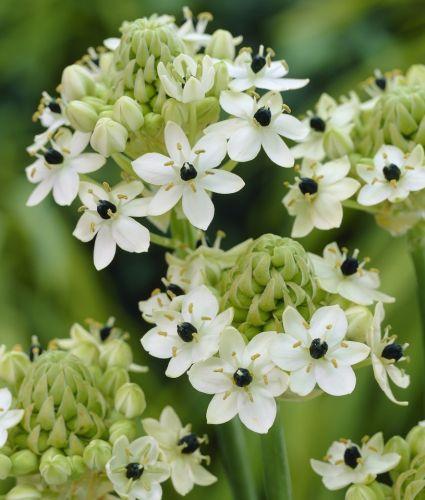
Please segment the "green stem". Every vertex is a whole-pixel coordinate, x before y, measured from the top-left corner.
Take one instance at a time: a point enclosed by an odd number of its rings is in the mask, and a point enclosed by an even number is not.
[[[125,155],[121,153],[115,153],[111,155],[112,158],[123,171],[128,174],[134,177],[135,173],[133,169],[131,164],[131,160]]]
[[[291,483],[288,458],[287,456],[284,432],[282,421],[279,408],[279,403],[278,401],[277,414],[274,424],[267,434],[261,437],[264,487],[267,500],[291,500],[292,496],[291,489]]]
[[[173,250],[181,248],[184,245],[180,242],[154,233],[151,233],[150,238],[151,242],[160,246],[165,247],[163,248],[173,249]]]
[[[230,159],[223,165],[222,170],[232,171],[238,164],[238,162]]]
[[[346,200],[342,202],[342,203],[344,207],[364,212],[372,214],[375,214],[379,212],[375,208],[361,205],[355,201],[353,200]]]
[[[420,315],[422,324],[423,335],[422,342],[424,350],[425,348],[425,240],[424,229],[417,225],[408,232],[408,245],[411,257],[415,270],[417,285],[417,292]]]
[[[192,147],[194,146],[195,141],[197,133],[197,109],[196,102],[193,102],[189,104],[189,141]]]
[[[233,494],[234,500],[257,500],[256,488],[253,473],[250,466],[250,455],[247,446],[242,425],[238,418],[233,418],[230,422],[216,427],[216,433],[220,449],[220,456],[228,478]]]

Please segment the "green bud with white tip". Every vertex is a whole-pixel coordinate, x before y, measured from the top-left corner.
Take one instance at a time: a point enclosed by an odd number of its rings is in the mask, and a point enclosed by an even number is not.
[[[40,473],[44,481],[51,486],[56,486],[64,484],[69,480],[73,472],[69,458],[64,455],[58,450],[54,448],[51,448],[42,455],[40,463]]]
[[[99,471],[103,470],[106,464],[111,457],[112,453],[112,449],[111,444],[107,442],[102,440],[92,440],[89,444],[84,451],[83,458],[84,462],[88,468],[92,470]]]
[[[207,45],[205,52],[210,56],[214,58],[221,59],[233,60],[235,57],[235,43],[233,35],[229,31],[221,29],[217,29],[212,35]]]
[[[113,339],[107,342],[101,352],[99,360],[100,364],[104,369],[112,367],[119,367],[127,369],[133,362],[133,356],[131,348],[124,340],[120,339]]]
[[[13,475],[20,476],[36,472],[38,468],[39,462],[37,455],[30,450],[26,449],[27,450],[21,450],[16,452],[9,457],[12,463],[12,469]]]
[[[421,425],[417,425],[411,429],[407,436],[406,435],[406,440],[409,445],[411,453],[412,458],[413,458],[419,455],[425,454],[425,426]]]
[[[67,101],[78,100],[85,96],[94,94],[95,90],[95,83],[91,74],[85,67],[77,64],[73,64],[65,68],[62,74],[61,89],[61,94]]]
[[[110,427],[109,430],[109,440],[111,444],[114,444],[116,440],[122,436],[126,436],[130,442],[135,438],[136,434],[136,425],[134,421],[129,420],[125,419],[115,421]]]
[[[144,119],[141,107],[135,100],[130,97],[126,96],[122,96],[116,101],[114,105],[113,110],[114,119],[118,122],[122,124],[126,129],[132,132],[135,132],[141,128],[144,122]]]
[[[345,500],[378,500],[380,499],[370,487],[362,484],[355,484],[350,487],[347,491],[345,496]]]
[[[384,448],[384,453],[395,453],[399,454],[401,458],[400,461],[396,467],[390,471],[391,478],[395,481],[400,473],[408,469],[411,458],[410,446],[406,440],[399,436],[394,436],[389,439]]]
[[[0,348],[0,379],[7,383],[8,385],[13,386],[19,385],[31,366],[31,363],[28,356],[24,353],[18,350],[6,351],[5,345]]]
[[[66,114],[72,126],[77,130],[87,133],[93,131],[94,128],[98,119],[98,115],[91,105],[86,102],[79,100],[73,100],[67,105],[66,110]]]
[[[127,129],[122,125],[116,121],[108,117],[102,117],[97,122],[90,140],[90,143],[94,150],[106,157],[108,157],[112,154],[118,152],[123,152],[126,146],[128,135]]]
[[[115,396],[114,405],[116,410],[127,418],[131,419],[141,415],[144,411],[146,407],[146,399],[143,391],[137,384],[131,383],[127,383],[119,388]]]
[[[41,492],[36,488],[29,485],[17,485],[10,490],[5,497],[6,500],[39,500],[43,498]]]
[[[366,342],[368,332],[372,324],[373,316],[372,312],[368,308],[364,306],[357,305],[348,308],[344,311],[348,321],[347,339],[354,341],[362,342]]]

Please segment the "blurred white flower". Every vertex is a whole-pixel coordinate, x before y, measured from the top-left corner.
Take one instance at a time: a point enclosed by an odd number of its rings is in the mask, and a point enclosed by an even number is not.
[[[275,364],[282,369],[290,372],[289,386],[291,391],[301,396],[305,396],[311,393],[317,384],[324,392],[336,396],[340,396],[351,393],[355,389],[356,380],[355,373],[351,366],[364,360],[369,354],[370,350],[368,346],[362,343],[345,340],[348,327],[346,316],[339,305],[321,307],[316,310],[308,324],[295,308],[287,307],[284,312],[282,319],[284,333],[277,335],[270,347],[271,357]]]
[[[401,458],[400,454],[394,453],[384,453],[384,443],[382,433],[377,433],[369,439],[364,439],[361,447],[348,440],[342,440],[334,442],[329,449],[325,457],[326,461],[311,460],[311,465],[314,471],[322,477],[323,484],[330,490],[337,490],[345,487],[351,484],[366,484],[371,483],[375,479],[377,475],[389,471],[397,466]]]
[[[367,341],[371,348],[371,355],[372,365],[375,377],[379,385],[388,398],[393,402],[400,405],[407,405],[407,402],[401,402],[396,399],[393,394],[389,383],[389,379],[393,381],[396,386],[403,388],[407,388],[410,383],[410,377],[401,369],[397,365],[398,362],[406,359],[404,355],[405,350],[409,344],[402,345],[395,342],[396,336],[389,336],[389,327],[386,328],[383,337],[381,326],[385,316],[385,312],[382,303],[378,302],[375,307],[375,311],[373,321],[369,331]]]
[[[24,410],[20,409],[11,409],[12,401],[12,395],[9,389],[3,387],[0,391],[0,449],[4,446],[7,440],[8,436],[8,429],[9,429],[17,425],[22,419],[24,414]]]
[[[96,184],[81,181],[79,195],[85,209],[78,222],[73,235],[83,242],[87,242],[96,237],[94,248],[94,266],[99,270],[109,265],[114,257],[117,245],[125,251],[138,253],[148,251],[150,240],[149,230],[132,218],[147,216],[148,201],[146,198],[135,198],[143,191],[143,184],[137,180],[129,183],[121,182],[112,189],[105,184],[103,188]]]
[[[402,150],[394,146],[384,145],[379,150],[374,158],[373,165],[367,164],[358,164],[357,171],[359,175],[366,183],[359,192],[358,197],[358,203],[367,206],[375,205],[387,200],[393,203],[406,199],[411,191],[418,191],[425,188],[425,174],[424,151],[422,145],[417,145],[411,153],[404,154]]]
[[[336,242],[327,245],[324,249],[323,254],[323,258],[314,254],[309,254],[312,261],[315,272],[318,278],[319,286],[327,292],[341,295],[344,298],[360,305],[372,305],[375,301],[390,302],[394,302],[394,298],[377,290],[380,285],[380,281],[378,271],[374,269],[369,270],[365,269],[365,265],[369,260],[365,258],[361,263],[358,259],[359,250],[355,250],[350,257],[347,249],[340,250]]]
[[[191,431],[191,424],[183,426],[178,416],[172,407],[168,406],[162,410],[159,421],[148,417],[142,421],[143,427],[146,433],[157,440],[165,461],[170,465],[171,473],[171,481],[176,491],[181,495],[185,495],[191,491],[195,485],[208,486],[216,482],[217,478],[209,472],[201,465],[203,461],[209,462],[209,457],[202,455],[200,448],[201,444],[207,441],[207,437],[199,437]]]
[[[178,28],[177,33],[188,47],[189,46],[193,54],[196,54],[201,47],[205,47],[208,43],[212,35],[204,33],[208,24],[213,18],[209,12],[204,12],[199,14],[195,22],[191,10],[187,7],[183,7],[183,14],[186,21]]]
[[[324,163],[318,163],[313,160],[304,159],[296,183],[291,186],[289,191],[282,200],[290,215],[295,216],[292,232],[292,237],[304,237],[315,227],[323,230],[340,227],[343,216],[342,201],[351,197],[361,185],[358,181],[347,176],[350,169],[350,163],[348,157],[344,157]]]
[[[221,336],[219,350],[219,357],[213,357],[205,361],[194,364],[188,373],[190,381],[194,388],[201,392],[214,395],[207,409],[207,422],[211,424],[219,424],[229,421],[237,415],[247,428],[255,432],[262,433],[267,433],[276,418],[276,405],[275,398],[285,392],[288,386],[288,375],[274,365],[269,356],[269,345],[277,334],[273,332],[264,332],[257,335],[247,344],[241,334],[234,328],[230,327],[223,332]]]
[[[133,169],[142,180],[161,187],[153,196],[149,209],[149,215],[160,215],[170,211],[182,198],[182,206],[184,214],[195,227],[206,230],[213,219],[214,213],[214,206],[206,191],[224,194],[238,192],[244,185],[243,180],[235,174],[224,170],[215,169],[220,165],[226,154],[226,142],[223,136],[208,135],[204,136],[191,148],[188,140],[180,126],[173,122],[168,122],[165,128],[165,142],[170,157],[157,153],[147,153],[132,162]]]
[[[27,202],[28,207],[39,204],[52,190],[55,202],[60,205],[70,205],[77,196],[80,182],[79,175],[96,171],[102,167],[106,161],[104,157],[96,153],[83,153],[89,142],[90,135],[77,131],[73,133],[68,129],[60,129],[51,141],[51,147],[46,150],[43,155],[38,155],[37,160],[26,168],[26,174],[29,181],[37,184]]]

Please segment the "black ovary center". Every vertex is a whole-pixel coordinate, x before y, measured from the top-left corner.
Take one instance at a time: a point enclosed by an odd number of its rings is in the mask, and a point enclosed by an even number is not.
[[[298,186],[302,194],[308,194],[312,195],[318,192],[318,183],[314,180],[310,178],[306,178],[301,178]]]
[[[61,108],[58,102],[54,100],[53,100],[49,102],[48,107],[52,112],[57,114],[61,114]]]
[[[318,132],[324,132],[326,129],[326,124],[324,120],[318,116],[315,116],[310,119],[310,127],[314,130]]]
[[[239,368],[234,372],[233,377],[235,384],[239,387],[243,387],[247,386],[252,382],[253,378],[251,374],[247,369],[243,368]]]
[[[384,90],[386,89],[387,81],[385,77],[379,77],[375,79],[375,82],[376,86],[382,90]]]
[[[321,339],[317,338],[311,342],[311,344],[309,350],[310,354],[313,359],[319,359],[326,355],[325,354],[328,350],[328,345],[324,340],[322,343]]]
[[[383,172],[385,179],[389,182],[393,180],[397,181],[400,179],[401,173],[400,168],[396,165],[392,163],[390,165],[386,166],[383,168]]]
[[[198,332],[197,331],[196,327],[190,323],[188,322],[184,322],[177,325],[177,332],[180,338],[185,342],[191,342],[193,339],[193,335]]]
[[[125,466],[126,471],[126,477],[129,479],[135,479],[135,480],[139,479],[142,475],[144,471],[144,467],[141,466],[137,463],[130,463]]]
[[[258,54],[252,58],[251,66],[250,64],[250,66],[253,72],[256,73],[260,72],[264,67],[266,64],[266,59],[265,57]]]
[[[357,271],[359,267],[359,263],[357,259],[353,257],[347,257],[343,262],[340,267],[341,271],[345,276],[349,276],[355,274]]]
[[[104,342],[110,335],[112,330],[112,326],[105,326],[101,328],[99,332],[100,339]]]
[[[110,212],[115,213],[117,212],[117,208],[114,204],[107,200],[99,200],[97,204],[97,211],[101,218],[106,220],[111,218],[110,213]]]
[[[254,119],[262,126],[266,126],[270,125],[272,115],[270,109],[265,107],[261,107],[256,111],[254,115]]]
[[[192,433],[182,437],[178,442],[178,445],[184,445],[184,447],[180,450],[184,454],[190,454],[195,452],[200,447],[200,443],[198,437],[194,434]]]
[[[182,166],[180,170],[180,176],[182,180],[187,181],[191,180],[197,177],[197,172],[194,166],[190,163],[189,162],[185,162]]]
[[[393,344],[388,344],[383,350],[381,356],[386,359],[390,360],[394,360],[397,361],[403,357],[403,348],[400,344],[396,343],[391,343]]]
[[[184,295],[185,293],[183,289],[179,286],[175,284],[171,283],[170,284],[166,286],[166,293],[171,296],[177,296]]]
[[[351,468],[354,469],[357,467],[358,463],[358,459],[361,458],[361,454],[359,450],[356,446],[351,446],[346,449],[344,453],[344,463]]]
[[[42,354],[43,350],[40,345],[36,344],[32,344],[29,351],[29,358],[32,363],[38,356]]]
[[[48,148],[46,152],[44,154],[45,161],[49,164],[53,164],[54,165],[63,163],[64,159],[63,155],[58,151],[52,148]]]

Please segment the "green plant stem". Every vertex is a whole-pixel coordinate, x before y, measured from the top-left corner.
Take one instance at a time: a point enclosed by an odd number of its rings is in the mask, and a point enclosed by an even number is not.
[[[233,418],[230,422],[216,427],[216,433],[220,449],[220,456],[233,493],[234,500],[257,500],[256,488],[253,473],[250,466],[251,462],[249,453],[243,430],[242,425],[238,418]]]
[[[232,171],[238,164],[238,162],[230,159],[223,165],[222,170]]]
[[[129,175],[134,177],[135,173],[133,169],[131,164],[131,160],[125,155],[121,153],[115,153],[111,155],[112,158],[123,171]]]
[[[193,102],[189,104],[189,141],[192,147],[194,146],[195,141],[197,133],[197,111],[196,102]]]
[[[162,247],[175,250],[180,248],[184,246],[185,245],[180,242],[154,233],[151,233],[150,238],[151,242]]]
[[[267,434],[261,437],[262,451],[263,474],[265,495],[267,500],[291,500],[292,496],[291,487],[291,481],[285,441],[284,431],[279,404],[277,401],[277,415],[274,424]]]
[[[423,333],[422,342],[425,353],[425,236],[423,233],[423,228],[418,226],[411,229],[408,233],[408,245],[410,254],[415,270],[417,285],[417,295]]]
[[[342,203],[344,207],[364,212],[372,214],[375,214],[379,212],[375,209],[376,208],[361,205],[354,200],[346,200],[342,202]]]

